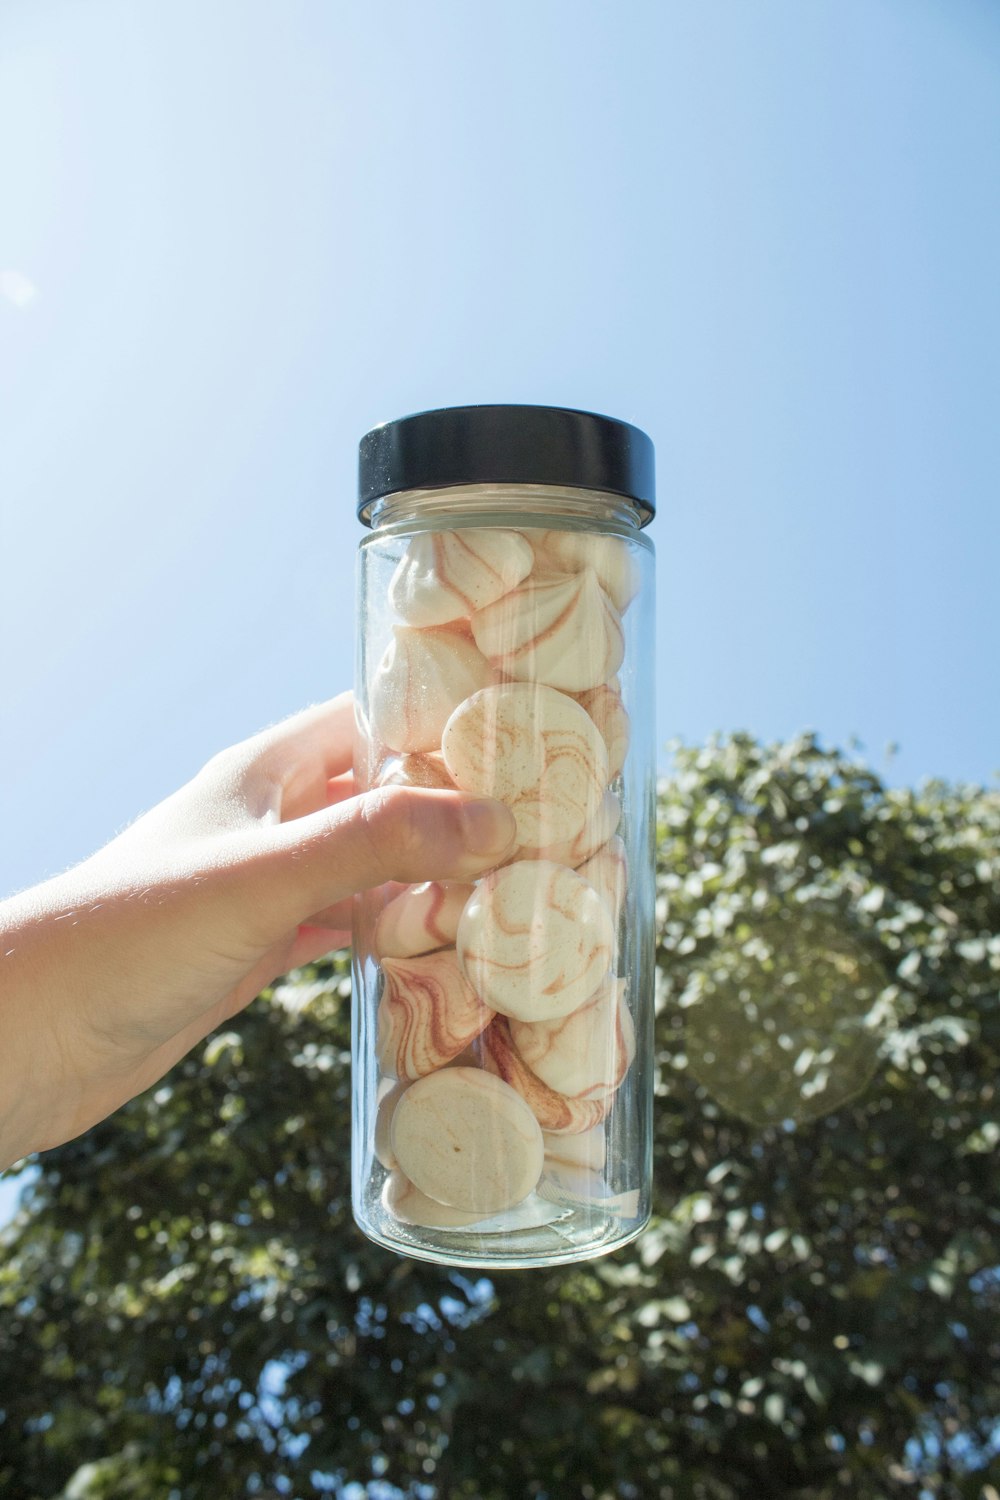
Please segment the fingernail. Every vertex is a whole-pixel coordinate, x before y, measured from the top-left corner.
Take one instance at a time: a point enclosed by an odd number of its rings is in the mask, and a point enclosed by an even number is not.
[[[515,819],[509,808],[493,799],[467,802],[462,809],[463,840],[469,852],[486,857],[502,853],[513,841],[516,831]]]

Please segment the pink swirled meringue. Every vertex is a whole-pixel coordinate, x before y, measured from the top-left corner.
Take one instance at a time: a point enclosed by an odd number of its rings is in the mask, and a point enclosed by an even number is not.
[[[597,815],[607,786],[607,751],[598,729],[584,709],[567,695],[540,684],[507,683],[481,689],[456,707],[443,729],[442,749],[446,767],[460,789],[502,800],[515,814],[519,843],[535,848],[575,838],[589,819]]]
[[[510,1038],[524,1061],[542,1081],[557,1092],[579,1100],[602,1098],[618,1089],[635,1055],[635,1035],[633,1022],[625,1001],[625,982],[613,979],[580,1007],[567,1016],[551,1021],[531,1022],[509,1021]]]
[[[610,791],[605,794],[597,811],[572,840],[559,841],[540,848],[524,846],[518,849],[509,862],[519,859],[545,859],[578,869],[601,849],[615,833],[621,818],[621,803],[617,796]]]
[[[407,626],[395,626],[391,642],[372,678],[370,695],[372,732],[388,749],[400,752],[436,751],[440,746],[442,731],[453,710],[471,694],[495,682],[495,673],[466,633],[447,627],[423,629]]]
[[[623,613],[638,593],[640,581],[639,570],[627,543],[621,538],[560,530],[532,530],[525,532],[535,553],[534,576],[541,578],[558,572],[575,573],[588,568],[593,569],[601,586],[619,612]]]
[[[377,1056],[382,1075],[403,1080],[414,1080],[441,1068],[466,1048],[491,1020],[493,1012],[486,1006],[460,970],[454,949],[448,949],[407,959],[383,958],[384,989],[377,1012]]]
[[[630,742],[630,721],[619,689],[611,683],[605,683],[576,695],[576,699],[593,719],[601,734],[608,752],[609,768],[609,778],[613,780],[623,770]]]
[[[577,574],[526,582],[471,617],[471,630],[477,645],[496,670],[518,681],[541,682],[571,694],[598,686],[617,672],[624,658],[624,639],[619,615],[602,589],[592,568]]]
[[[373,951],[377,957],[406,958],[454,946],[461,914],[474,889],[472,884],[425,882],[410,887],[391,900],[381,911],[374,930]]]
[[[528,574],[534,564],[533,550],[520,532],[505,529],[467,528],[460,530],[421,533],[411,538],[389,585],[389,603],[411,625],[432,626],[467,617],[517,586]]]
[[[611,967],[615,931],[606,905],[595,889],[574,871],[549,861],[521,861],[494,871],[481,880],[460,917],[457,939],[458,960],[463,973],[486,1004],[506,1015],[525,1021],[550,1020],[568,1015],[594,994]]]
[[[616,925],[620,921],[627,890],[627,858],[624,842],[618,837],[612,838],[589,859],[579,866],[577,873],[590,882],[606,902]]]
[[[533,1073],[518,1052],[511,1039],[508,1020],[499,1014],[483,1034],[478,1045],[481,1050],[485,1069],[503,1080],[525,1099],[544,1132],[556,1134],[573,1134],[589,1131],[603,1120],[610,1109],[613,1095],[609,1094],[599,1099],[583,1100],[571,1098],[552,1089]]]

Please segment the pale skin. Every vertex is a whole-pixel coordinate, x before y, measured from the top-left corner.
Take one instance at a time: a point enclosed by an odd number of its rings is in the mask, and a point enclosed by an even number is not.
[[[76,1137],[152,1084],[210,1032],[236,1015],[275,978],[348,942],[353,894],[388,883],[438,879],[471,880],[501,861],[516,841],[513,815],[500,803],[455,792],[394,787],[357,794],[352,774],[353,702],[346,694],[293,717],[217,755],[189,782],[82,864],[0,904],[0,1167]]]

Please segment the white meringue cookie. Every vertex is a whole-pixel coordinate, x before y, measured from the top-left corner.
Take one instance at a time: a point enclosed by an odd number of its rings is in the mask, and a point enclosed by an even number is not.
[[[601,587],[593,570],[587,569],[581,573],[536,581],[528,581],[472,616],[471,629],[478,648],[497,670],[519,681],[541,682],[573,694],[601,685],[620,668],[624,655],[624,638],[618,613]]]
[[[383,960],[384,989],[377,1012],[377,1058],[382,1075],[411,1081],[443,1066],[460,1053],[488,1023],[494,1013],[482,1001],[459,968],[454,949],[446,949],[412,958]]]
[[[474,888],[471,884],[425,882],[410,887],[397,896],[384,907],[376,922],[372,947],[376,957],[406,958],[454,946],[460,915]]]
[[[437,625],[467,617],[515,587],[529,574],[534,562],[532,549],[521,533],[512,530],[484,528],[467,528],[423,533],[412,537],[389,585],[389,603],[410,624],[418,626]]]
[[[390,1140],[391,1120],[397,1104],[405,1091],[410,1085],[408,1080],[396,1081],[389,1079],[382,1079],[379,1086],[374,1132],[373,1148],[376,1159],[389,1171],[396,1167],[396,1161],[392,1152]]]
[[[555,1091],[577,1099],[601,1098],[617,1089],[635,1056],[635,1035],[633,1022],[624,998],[625,982],[614,980],[604,986],[589,1000],[569,1015],[552,1021],[526,1022],[511,1020],[509,1028],[512,1041],[525,1062],[540,1079]]]
[[[594,888],[574,871],[550,861],[520,861],[492,872],[481,880],[463,912],[458,925],[457,948],[461,970],[486,1004],[506,1015],[525,1021],[550,1020],[568,1015],[592,996],[610,969],[615,933],[607,906]]]
[[[607,1157],[607,1139],[604,1125],[600,1124],[587,1131],[575,1135],[555,1134],[543,1130],[543,1140],[546,1170],[550,1167],[567,1167],[602,1172],[605,1166]]]
[[[537,1190],[541,1197],[555,1204],[577,1206],[585,1204],[603,1207],[611,1195],[610,1189],[601,1173],[578,1167],[546,1166]],[[577,1139],[567,1135],[566,1140]]]
[[[450,628],[421,629],[401,625],[393,629],[393,638],[372,678],[370,694],[373,732],[389,750],[410,752],[437,751],[446,722],[456,706],[476,691],[495,682],[495,673],[466,633]]]
[[[482,1216],[499,1212],[524,1199],[535,1188],[542,1171],[543,1145],[540,1126],[523,1098],[501,1079],[483,1070],[456,1067],[443,1069],[415,1082],[400,1099],[392,1119],[391,1148],[402,1172],[422,1192],[437,1203]]]
[[[462,1228],[481,1222],[484,1214],[477,1212],[467,1212],[441,1204],[423,1193],[398,1169],[391,1172],[383,1187],[382,1202],[385,1209],[400,1222],[417,1227],[436,1228]]]
[[[442,749],[447,769],[460,789],[501,800],[514,812],[519,843],[534,848],[574,838],[598,811],[607,785],[607,751],[599,732],[586,711],[569,696],[543,685],[512,683],[483,688],[458,706],[444,726]]]
[[[630,720],[623,703],[620,691],[613,685],[605,683],[576,695],[576,699],[592,718],[597,726],[607,747],[609,763],[609,778],[613,780],[622,771],[627,756],[630,739]]]
[[[535,577],[560,572],[576,573],[586,568],[593,569],[602,588],[620,613],[624,612],[637,594],[640,584],[639,570],[627,542],[620,538],[587,533],[558,530],[532,531],[526,532],[535,554]]]

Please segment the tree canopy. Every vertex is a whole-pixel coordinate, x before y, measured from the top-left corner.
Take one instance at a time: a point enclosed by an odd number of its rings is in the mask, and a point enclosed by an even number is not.
[[[770,746],[739,735],[676,752],[658,801],[656,1213],[648,1231],[628,1249],[583,1265],[481,1277],[401,1259],[367,1242],[350,1221],[349,973],[344,955],[287,978],[175,1068],[161,1085],[82,1138],[46,1155],[6,1238],[0,1276],[0,1492],[9,1500],[196,1500],[255,1495],[561,1500],[747,1500],[751,1497],[996,1500],[1000,1456],[1000,1202],[994,1169],[1000,1134],[1000,793],[934,782],[914,790],[889,789],[859,761],[806,738]]]

